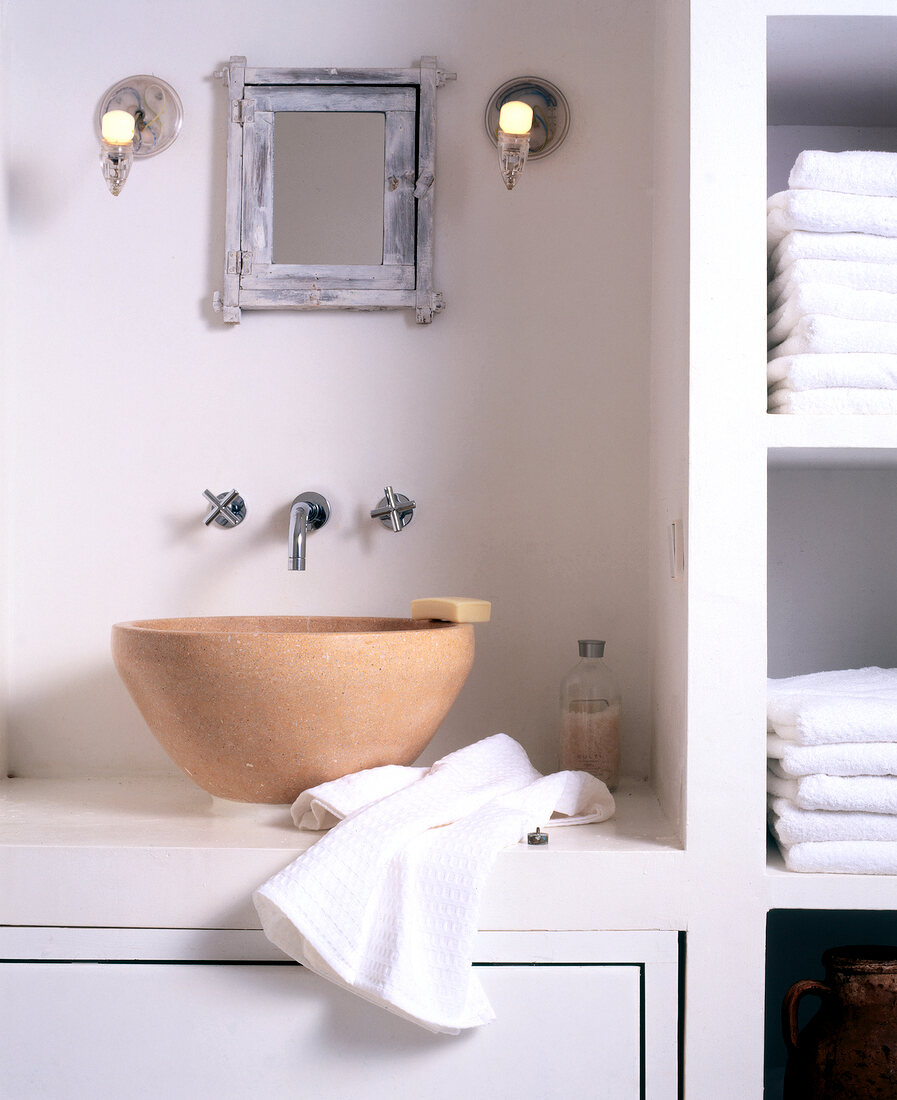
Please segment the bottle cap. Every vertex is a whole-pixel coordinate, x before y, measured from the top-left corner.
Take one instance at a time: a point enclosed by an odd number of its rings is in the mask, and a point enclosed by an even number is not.
[[[578,640],[579,654],[582,657],[592,657],[603,658],[606,641],[601,640]]]

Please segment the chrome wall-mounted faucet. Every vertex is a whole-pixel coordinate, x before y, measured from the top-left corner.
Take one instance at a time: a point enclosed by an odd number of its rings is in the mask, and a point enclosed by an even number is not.
[[[395,492],[392,486],[387,486],[384,490],[384,496],[370,513],[371,518],[379,519],[384,526],[391,528],[393,532],[399,533],[413,518],[413,512],[416,507],[416,502],[404,495]]]
[[[288,569],[305,571],[306,565],[306,542],[308,533],[322,527],[330,517],[330,506],[326,498],[314,492],[305,492],[293,500],[290,511]]]

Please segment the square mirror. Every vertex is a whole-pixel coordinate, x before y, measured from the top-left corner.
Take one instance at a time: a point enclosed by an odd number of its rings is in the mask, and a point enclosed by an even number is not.
[[[428,324],[445,303],[432,285],[435,156],[435,89],[452,75],[439,72],[435,58],[423,58],[419,68],[371,70],[247,68],[243,57],[233,57],[220,75],[226,79],[230,104],[227,163],[225,290],[215,298],[226,322],[238,323],[243,309],[342,309],[371,310],[414,308],[418,323]]]
[[[378,266],[384,262],[384,193],[382,165],[385,161],[386,113],[364,112],[296,112],[275,113],[273,184],[273,260],[275,264],[346,266]]]

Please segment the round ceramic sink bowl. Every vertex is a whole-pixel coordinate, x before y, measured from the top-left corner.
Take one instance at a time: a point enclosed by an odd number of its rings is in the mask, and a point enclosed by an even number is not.
[[[289,803],[307,788],[374,765],[413,763],[430,741],[455,700],[471,668],[475,649],[472,625],[412,619],[272,616],[161,619],[120,623],[112,627],[112,649],[115,667],[150,729],[172,760],[205,790],[216,797],[252,803]]]

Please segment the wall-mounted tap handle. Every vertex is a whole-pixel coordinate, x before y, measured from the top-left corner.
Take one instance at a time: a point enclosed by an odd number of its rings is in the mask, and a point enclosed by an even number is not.
[[[207,527],[213,523],[224,528],[234,527],[241,523],[245,517],[247,509],[244,501],[236,489],[216,495],[206,488],[203,495],[207,498],[211,507],[203,522]]]
[[[404,495],[395,492],[392,486],[387,486],[384,490],[384,496],[370,513],[372,518],[380,519],[381,523],[398,533],[413,519],[413,511],[416,507],[416,502]]]

